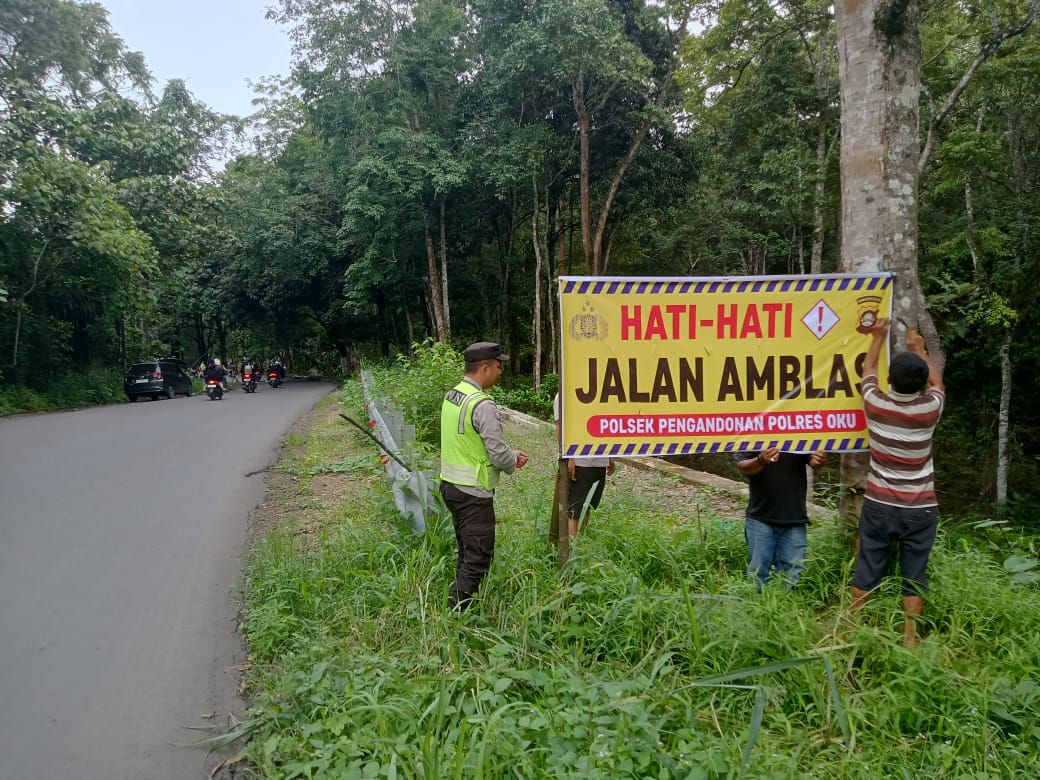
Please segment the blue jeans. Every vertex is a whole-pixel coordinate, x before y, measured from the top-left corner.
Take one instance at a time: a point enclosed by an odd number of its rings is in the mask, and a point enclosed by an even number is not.
[[[806,524],[794,525],[772,525],[747,517],[745,525],[745,536],[749,548],[748,567],[748,574],[756,578],[759,589],[767,584],[772,567],[784,576],[784,589],[789,589],[796,585],[803,569],[807,546],[807,528]]]

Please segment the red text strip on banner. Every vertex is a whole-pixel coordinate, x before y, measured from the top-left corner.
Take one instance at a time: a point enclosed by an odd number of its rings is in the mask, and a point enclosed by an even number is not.
[[[869,328],[877,318],[890,316],[892,274],[715,278],[560,277],[562,361],[561,386],[564,457],[695,454],[755,450],[776,446],[788,452],[854,452],[868,448],[860,387],[863,361],[870,342]],[[882,386],[886,386],[887,351],[881,360]]]

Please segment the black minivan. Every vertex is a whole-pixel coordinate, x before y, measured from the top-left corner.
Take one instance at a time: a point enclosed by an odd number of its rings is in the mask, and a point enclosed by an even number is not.
[[[130,402],[136,402],[140,397],[145,396],[155,399],[162,397],[173,399],[177,394],[194,395],[192,381],[185,368],[185,364],[179,361],[161,359],[156,361],[132,364],[127,370],[124,376],[124,390]]]

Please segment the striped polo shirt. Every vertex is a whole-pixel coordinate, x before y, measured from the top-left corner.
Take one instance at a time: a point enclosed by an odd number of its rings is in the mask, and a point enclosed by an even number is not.
[[[880,390],[876,374],[863,377],[862,392],[870,440],[870,470],[864,496],[880,503],[902,507],[928,507],[937,505],[932,457],[932,434],[943,410],[945,395],[942,389],[934,387],[919,395],[893,392],[886,394]]]

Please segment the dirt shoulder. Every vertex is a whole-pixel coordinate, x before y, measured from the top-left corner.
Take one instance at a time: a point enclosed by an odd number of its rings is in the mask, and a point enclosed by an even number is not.
[[[300,534],[311,535],[320,531],[326,524],[332,510],[339,512],[348,511],[351,504],[371,496],[375,479],[379,472],[378,452],[373,444],[367,443],[340,419],[341,408],[334,393],[297,421],[286,435],[277,461],[266,474],[266,497],[250,518],[250,529],[254,541],[275,528],[291,528]]]

